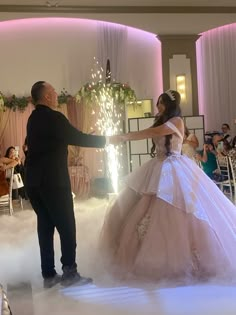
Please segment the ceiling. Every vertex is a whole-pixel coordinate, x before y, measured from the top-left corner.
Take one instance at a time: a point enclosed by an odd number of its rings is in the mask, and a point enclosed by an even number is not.
[[[198,34],[208,30],[219,26],[236,22],[236,0],[135,0],[40,0],[0,0],[0,20],[5,20],[35,17],[71,17],[93,19],[118,23],[142,29],[157,34]]]
[[[0,5],[46,5],[47,1],[53,5],[57,3],[60,5],[65,6],[74,5],[79,6],[83,5],[90,6],[90,5],[97,6],[224,6],[231,6],[236,7],[236,0],[207,0],[209,1],[203,0],[118,0],[120,1],[114,0],[48,0],[50,1],[44,0],[0,0]]]

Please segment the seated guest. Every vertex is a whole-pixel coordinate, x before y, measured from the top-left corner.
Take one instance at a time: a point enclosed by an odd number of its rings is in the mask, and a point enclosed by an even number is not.
[[[217,149],[216,147],[217,154],[224,156],[227,156],[229,151],[230,151],[232,147],[231,146],[225,139],[224,141],[222,141],[218,142]]]
[[[182,148],[182,154],[186,155],[187,156],[193,160],[196,154],[196,150],[199,145],[198,139],[197,138],[195,134],[191,134],[186,126],[185,127],[185,134],[183,143]]]
[[[216,153],[214,150],[214,148],[212,142],[209,141],[205,143],[203,147],[203,150],[199,151],[199,153],[195,155],[196,160],[200,161],[202,166],[203,171],[212,179],[214,178],[214,172],[217,168]]]
[[[213,137],[213,144],[215,148],[215,150],[218,146],[219,142],[221,142],[221,141],[226,143],[226,142],[230,145],[232,145],[232,138],[230,134],[230,128],[228,124],[227,123],[223,123],[225,124],[222,124],[222,133],[215,134]],[[219,145],[222,145],[223,147],[223,143]],[[220,149],[223,150],[223,149],[224,148]]]
[[[212,139],[212,142],[214,149],[218,149],[217,148],[219,144],[222,140],[222,135],[218,134],[215,134]]]
[[[222,129],[222,133],[216,134],[213,138],[213,142],[215,146],[216,147],[218,143],[219,142],[221,141],[228,142],[230,145],[232,141],[232,138],[230,134],[230,128],[228,124],[227,123],[223,123],[221,129]]]
[[[24,179],[24,167],[22,163],[20,158],[16,155],[16,152],[15,147],[11,146],[6,150],[5,157],[15,160],[17,163],[14,169],[14,174],[20,173],[22,180]],[[12,194],[12,198],[13,200],[18,199],[19,196],[21,196],[21,198],[25,198],[25,190],[23,186],[22,188],[16,189],[13,190]]]
[[[232,141],[232,138],[230,134],[230,128],[228,124],[227,123],[223,123],[225,124],[222,124],[222,129],[221,127],[223,135],[222,136],[222,140],[229,143],[230,145]]]

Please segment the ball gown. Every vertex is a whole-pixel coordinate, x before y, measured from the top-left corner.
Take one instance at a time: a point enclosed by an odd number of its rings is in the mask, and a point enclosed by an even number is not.
[[[108,267],[114,275],[122,279],[129,278],[142,279],[146,281],[179,280],[186,282],[199,281],[215,277],[232,278],[236,273],[236,207],[220,190],[214,183],[200,168],[194,161],[181,154],[183,136],[180,131],[171,121],[167,121],[166,125],[173,130],[171,141],[171,154],[166,156],[165,136],[158,136],[154,138],[156,146],[156,157],[150,160],[137,169],[128,176],[124,187],[108,210],[101,233],[100,244]]]

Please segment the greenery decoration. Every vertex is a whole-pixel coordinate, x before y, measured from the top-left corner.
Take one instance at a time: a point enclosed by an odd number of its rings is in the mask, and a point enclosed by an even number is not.
[[[4,95],[4,94],[0,92],[0,111],[5,111],[6,109],[10,109],[14,111],[18,110],[19,111],[23,112],[27,107],[29,103],[33,103],[31,97],[27,97],[23,96],[24,97],[17,97],[14,93],[12,96],[8,97]],[[68,93],[64,88],[58,96],[58,104],[59,106],[65,103],[67,103],[69,97],[70,99],[72,96],[68,94]]]
[[[32,100],[28,97],[17,97],[13,94],[11,97],[7,97],[3,95],[4,105],[5,108],[8,108],[14,111],[18,110],[23,112],[30,102]]]
[[[86,83],[79,91],[76,96],[76,99],[79,103],[82,99],[87,103],[99,103],[99,102],[104,96],[105,95],[110,97],[118,104],[135,104],[137,100],[134,90],[130,88],[129,84],[124,84],[115,82],[111,83],[104,83],[100,81],[99,82],[91,83]]]

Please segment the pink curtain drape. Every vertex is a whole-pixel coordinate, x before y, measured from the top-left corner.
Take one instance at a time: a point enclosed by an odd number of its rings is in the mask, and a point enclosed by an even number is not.
[[[67,108],[68,118],[70,122],[75,128],[80,129],[79,126],[79,111],[78,107],[76,103],[76,99],[71,97],[70,99],[69,97],[67,104]],[[72,166],[76,165],[79,163],[80,155],[80,147],[76,146],[69,146],[69,165]]]
[[[91,148],[83,148],[76,146],[68,146],[68,159],[69,171],[74,170],[73,167],[76,168],[76,177],[74,172],[70,172],[72,183],[72,189],[76,195],[84,197],[89,196],[90,184],[90,179],[97,177],[104,177],[104,151],[99,149]],[[8,110],[1,113],[0,118],[1,125],[0,128],[0,143],[1,155],[5,155],[6,150],[10,146],[18,146],[20,150],[19,152],[20,157],[24,159],[22,148],[26,135],[26,128],[28,119],[34,107],[31,103],[23,112]],[[76,103],[76,99],[72,98],[68,99],[68,103],[60,105],[57,110],[64,114],[75,127],[86,133],[92,133],[99,134],[99,130],[97,130],[96,123],[99,111],[99,107],[91,104]],[[81,176],[77,176],[78,171]],[[84,172],[80,172],[82,168]]]
[[[1,109],[0,112],[0,156],[4,155],[3,154],[3,150],[2,145],[3,139],[5,132],[6,127],[9,121],[10,114],[10,110],[8,109]]]
[[[70,122],[74,127],[79,128],[79,107],[77,106],[76,99],[72,97],[70,98],[68,98],[67,105],[68,118]]]
[[[96,122],[98,118],[99,106],[95,104],[89,104],[82,101],[79,103],[77,103],[77,118],[78,128],[82,131],[86,133],[93,133],[99,135],[100,133],[96,125]],[[81,158],[82,163],[88,167],[89,171],[90,178],[100,177],[104,177],[104,149],[86,148],[80,148],[79,154]]]
[[[84,148],[76,146],[68,146],[68,156],[69,172],[71,180],[72,189],[75,194],[80,197],[88,197],[90,190],[90,180],[96,177],[104,177],[104,154],[103,150],[92,148]],[[98,116],[99,107],[95,105],[89,104],[83,102],[77,103],[75,98],[70,98],[67,103],[67,107],[62,106],[58,110],[64,114],[69,120],[73,126],[82,131],[86,133],[92,133],[99,134],[99,131],[97,130],[96,123]]]
[[[5,128],[0,136],[0,139],[1,155],[5,155],[6,150],[10,146],[19,146],[20,151],[19,152],[21,158],[24,158],[24,155],[22,149],[26,135],[26,127],[28,119],[34,107],[32,104],[29,104],[26,109],[22,112],[9,110],[9,109],[5,112],[8,117]]]

